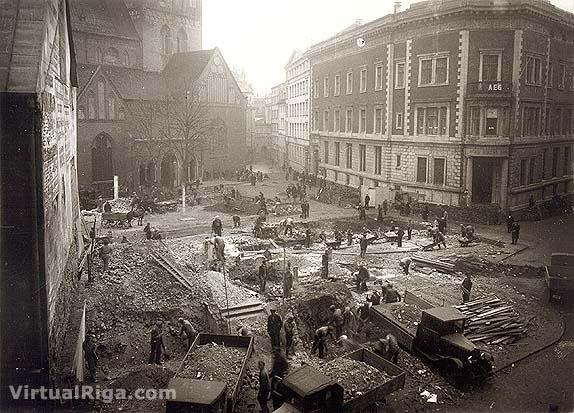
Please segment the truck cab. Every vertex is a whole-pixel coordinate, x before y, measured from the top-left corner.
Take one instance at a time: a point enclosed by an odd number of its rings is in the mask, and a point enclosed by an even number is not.
[[[480,350],[469,340],[463,334],[466,316],[455,307],[436,307],[422,311],[421,321],[417,328],[415,343],[416,349],[433,361],[441,361],[450,371],[456,375],[464,373],[476,378],[483,377],[492,371],[492,356]]]
[[[174,399],[166,400],[166,413],[223,413],[227,411],[227,387],[225,383],[217,381],[211,381],[182,378],[174,378],[169,381],[168,389],[174,389],[176,396]]]

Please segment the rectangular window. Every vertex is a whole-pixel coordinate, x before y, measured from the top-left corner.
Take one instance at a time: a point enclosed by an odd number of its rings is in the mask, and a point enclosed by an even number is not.
[[[569,133],[569,131],[571,120],[570,115],[571,117],[571,110],[565,109],[563,110],[562,121],[562,135],[565,135]]]
[[[542,180],[545,180],[546,178],[546,167],[547,163],[548,149],[544,149],[543,151],[542,162],[542,173],[541,171],[542,176]]]
[[[560,89],[564,89],[565,88],[566,76],[566,65],[562,63],[561,63],[559,67],[559,71],[558,86]]]
[[[334,112],[334,131],[336,132],[340,132],[340,110],[336,109]]]
[[[381,90],[383,86],[383,66],[378,64],[375,68],[375,90]]]
[[[522,186],[526,185],[527,179],[527,169],[528,167],[527,162],[528,164],[527,159],[522,159],[520,162],[520,186]]]
[[[540,120],[540,108],[530,107],[526,107],[523,111],[523,136],[537,136],[539,128]]]
[[[417,108],[417,126],[416,130],[418,135],[431,135],[440,136],[447,135],[448,131],[448,112],[446,106],[435,107],[437,106],[432,106],[430,107],[421,107]]]
[[[340,144],[339,142],[335,142],[335,164],[336,166],[340,166]]]
[[[360,109],[359,132],[363,133],[366,132],[366,109]]]
[[[366,146],[364,145],[359,145],[359,170],[362,172],[366,171]]]
[[[320,121],[319,116],[319,112],[317,111],[314,112],[314,117],[313,121],[314,127],[315,130],[319,130],[319,125]],[[291,124],[290,125],[291,127]]]
[[[345,130],[345,131],[349,133],[352,132],[352,124],[353,110],[351,109],[347,109],[346,113]]]
[[[443,136],[447,134],[447,108],[445,107],[440,107],[439,110],[439,135],[443,135]]]
[[[564,148],[564,158],[563,171],[563,175],[568,175],[570,174],[571,160],[571,148],[572,147],[568,146]]]
[[[434,83],[439,84],[443,84],[447,82],[448,74],[448,58],[444,57],[436,59],[435,63],[436,67],[435,74],[435,79]]]
[[[474,106],[475,107],[471,107],[470,114],[470,131],[469,131],[472,136],[479,136],[480,132],[480,107]]]
[[[445,183],[445,171],[446,159],[442,158],[434,158],[433,184],[438,185],[444,185]]]
[[[431,107],[426,109],[426,134],[429,135],[437,135],[438,133],[438,111],[436,107]]]
[[[552,128],[551,125],[551,111],[550,107],[547,107],[545,117],[545,135],[551,135]]]
[[[346,166],[348,169],[352,169],[352,160],[353,162],[352,155],[352,144],[348,143],[347,145],[346,143]]]
[[[352,72],[348,72],[347,74],[346,81],[346,94],[352,94],[353,90],[352,91],[353,78],[353,74]]]
[[[558,172],[557,171],[558,162],[559,156],[559,148],[555,148],[553,149],[552,162],[552,178],[557,177]]]
[[[432,59],[426,59],[420,61],[420,80],[419,84],[422,85],[428,85],[432,83]]]
[[[398,154],[396,156],[396,168],[400,168],[401,166],[401,156],[402,155]]]
[[[533,184],[534,183],[535,171],[535,158],[531,158],[529,161],[529,176],[528,180],[529,184]]]
[[[314,98],[318,98],[319,96],[319,80],[317,79],[315,79],[314,83],[314,87],[313,94]]]
[[[375,108],[375,118],[374,133],[383,133],[383,112],[382,108]]]
[[[334,84],[334,94],[335,96],[339,96],[340,95],[341,83],[340,75],[336,75],[335,77]]]
[[[418,108],[417,111],[417,134],[419,135],[423,135],[424,133],[425,112],[425,108]]]
[[[327,164],[329,163],[329,143],[328,141],[324,141],[324,163]]]
[[[327,110],[324,111],[323,120],[323,130],[325,131],[329,131],[329,111]]]
[[[374,170],[375,174],[381,175],[382,171],[382,147],[380,146],[375,146],[375,151]]]
[[[395,124],[395,128],[398,129],[403,129],[403,112],[398,112],[396,113]]]
[[[328,77],[324,77],[323,89],[324,93],[323,92],[323,97],[328,97],[329,95],[329,79]]]
[[[481,81],[500,81],[500,71],[499,60],[502,56],[499,54],[481,54],[481,60],[482,64],[481,69]]]
[[[448,84],[448,78],[449,56],[439,55],[438,56],[419,58],[419,86],[432,85],[443,85]]]
[[[553,73],[554,75],[553,67],[553,63],[551,62],[549,62],[548,73],[548,87],[553,87],[554,79]]]
[[[397,62],[395,66],[395,88],[399,89],[405,87],[405,63],[403,62]]]
[[[554,133],[555,135],[559,135],[561,134],[562,114],[562,110],[561,108],[557,108],[555,112],[556,112],[555,116],[554,127]]]
[[[366,91],[367,81],[367,70],[368,69],[364,68],[360,70],[360,92],[362,93]]]
[[[426,183],[427,181],[427,158],[425,157],[417,157],[417,164],[416,181],[420,183]]]
[[[542,69],[541,59],[536,57],[531,56],[527,58],[526,71],[526,83],[533,85],[541,85],[541,67]]]

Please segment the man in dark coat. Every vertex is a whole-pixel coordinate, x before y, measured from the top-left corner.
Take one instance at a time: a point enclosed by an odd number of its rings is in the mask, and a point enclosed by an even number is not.
[[[84,357],[87,364],[91,382],[96,382],[97,367],[98,357],[96,351],[96,344],[92,335],[87,335],[82,345],[84,353]]]
[[[267,260],[266,262],[265,258],[259,267],[258,272],[258,276],[260,292],[261,294],[265,293],[267,276],[268,271],[267,264]]]
[[[281,318],[276,312],[275,307],[270,309],[271,314],[268,316],[267,325],[267,331],[271,341],[272,348],[276,347],[280,347],[280,335],[281,329],[283,325]]]
[[[364,233],[360,239],[360,257],[365,259],[367,247],[368,246],[368,242],[365,234]]]
[[[507,228],[507,232],[510,233],[511,233],[512,227],[513,222],[514,224],[514,216],[513,218],[512,214],[509,214],[506,219]]]
[[[369,208],[370,198],[371,197],[367,194],[365,197],[364,202],[364,206],[365,208]]]
[[[472,285],[472,281],[469,274],[467,274],[465,279],[463,281],[461,286],[463,299],[463,303],[469,302]]]
[[[260,405],[262,413],[269,413],[268,402],[270,396],[271,388],[270,383],[269,376],[265,368],[265,363],[262,359],[258,362],[259,372],[259,388],[258,392],[257,399]]]
[[[386,199],[383,201],[382,208],[383,206],[383,211],[384,215],[387,215],[388,207],[388,202]]]
[[[397,231],[397,247],[401,248],[402,246],[402,240],[404,236],[404,231],[400,226]]]
[[[212,223],[212,231],[216,234],[214,235],[221,236],[222,234],[222,222],[218,215],[216,216]]]
[[[286,357],[289,358],[289,351],[293,351],[294,335],[294,328],[295,330],[294,320],[293,316],[288,316],[284,324],[285,337],[286,345]]]
[[[514,222],[512,225],[511,234],[512,240],[512,244],[516,245],[518,241],[520,232],[520,226],[518,222]]]
[[[155,363],[156,364],[162,364],[161,359],[162,351],[166,352],[165,346],[163,338],[162,323],[161,321],[157,321],[154,327],[151,332],[151,341],[150,339],[151,351],[149,360],[149,364]]]

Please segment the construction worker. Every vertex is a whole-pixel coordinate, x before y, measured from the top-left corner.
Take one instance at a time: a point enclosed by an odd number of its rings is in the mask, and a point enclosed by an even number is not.
[[[162,349],[165,353],[167,352],[165,346],[163,338],[162,321],[158,320],[155,325],[151,332],[151,341],[150,339],[151,349],[149,361],[149,365],[154,363],[159,365],[163,363],[161,361]]]
[[[277,391],[278,389],[278,385],[288,372],[288,362],[286,358],[282,353],[280,348],[273,348],[273,361],[272,368],[270,373],[271,389],[271,395],[272,403],[274,411],[278,409],[282,405],[284,401],[284,397],[281,392]]]
[[[402,240],[404,236],[404,231],[400,226],[397,231],[397,247],[401,248],[402,246]]]
[[[268,402],[270,396],[271,388],[270,383],[269,376],[265,368],[265,363],[262,359],[258,361],[259,373],[259,388],[257,398],[261,408],[261,413],[269,413]],[[254,185],[254,183],[251,184]]]
[[[295,326],[294,321],[294,317],[290,314],[286,319],[283,326],[285,333],[286,355],[287,358],[289,358],[289,351],[293,352],[294,336],[294,330]]]
[[[347,231],[347,245],[350,246],[352,245],[352,241],[353,235],[352,231],[349,228]]]
[[[193,326],[192,326],[191,322],[182,318],[178,318],[178,322],[181,326],[181,329],[179,334],[180,338],[185,332],[188,342],[188,349],[190,348],[197,335],[197,333]]]
[[[90,334],[86,335],[86,336],[82,346],[84,353],[84,359],[87,365],[91,383],[97,381],[97,369],[98,357],[96,352],[96,348],[95,337]]]
[[[412,236],[412,221],[410,220],[408,221],[407,232],[407,239],[410,240],[411,240]]]
[[[287,268],[284,274],[283,281],[283,295],[284,299],[286,299],[290,298],[291,289],[293,285],[293,273],[291,269],[291,264],[289,261],[287,264]]]
[[[109,244],[109,241],[106,237],[103,241],[104,245],[100,248],[99,253],[99,255],[103,262],[104,266],[103,271],[107,272],[109,268],[109,264],[111,257],[112,252],[112,248]]]
[[[366,299],[370,302],[373,304],[371,305],[380,305],[381,301],[381,297],[377,291],[374,291],[372,295]]]
[[[394,364],[398,364],[398,357],[400,350],[398,343],[396,339],[393,335],[389,333],[385,337],[378,340],[374,347],[375,353],[381,356]]]
[[[507,232],[510,233],[511,233],[512,229],[512,226],[514,222],[514,216],[513,218],[512,214],[509,214],[506,219],[507,228]]]
[[[283,235],[292,237],[293,235],[293,225],[294,221],[293,218],[290,217],[286,217],[282,222],[282,223],[285,228],[284,233]],[[290,233],[289,234],[289,235],[286,234]]]
[[[402,268],[406,276],[407,275],[409,274],[409,268],[412,262],[412,258],[408,257],[403,257],[399,262],[400,267]]]
[[[465,303],[469,301],[470,300],[470,296],[472,285],[473,284],[471,278],[469,274],[467,274],[461,285],[463,299],[463,303]]]
[[[377,208],[377,221],[379,221],[379,222],[383,221],[383,210],[380,204],[379,204]]]
[[[327,251],[325,251],[322,256],[322,274],[321,272],[322,278],[328,278],[329,256]]]
[[[222,234],[222,222],[219,216],[216,216],[213,221],[212,224],[212,232],[215,233],[216,236],[221,236]]]
[[[306,229],[305,234],[305,246],[306,248],[310,248],[311,242],[311,233],[310,229]]]
[[[440,230],[435,233],[435,242],[437,245],[440,250],[441,248],[441,244],[446,248],[445,236]]]
[[[511,231],[512,244],[515,245],[517,244],[519,238],[520,230],[520,224],[517,222],[513,222],[512,226]]]
[[[392,284],[389,283],[386,292],[384,299],[385,297],[385,303],[390,303],[399,302],[401,301],[401,297],[398,291],[394,288]]]
[[[342,317],[343,315],[344,327],[343,327],[345,335],[350,336],[354,332],[356,320],[356,317],[352,310],[347,306],[343,312]]]
[[[369,272],[364,265],[360,265],[359,268],[358,272],[356,274],[356,286],[358,291],[367,291],[368,289],[366,282],[369,280],[370,276]]]
[[[360,239],[360,256],[361,258],[365,258],[368,244],[367,238],[365,233],[364,232]]]
[[[234,228],[236,227],[240,227],[241,223],[241,219],[239,215],[233,215],[232,219],[233,219]]]
[[[271,308],[270,311],[271,314],[268,316],[267,325],[267,331],[271,341],[271,346],[272,348],[276,347],[280,347],[280,335],[281,329],[283,325],[281,318],[276,312],[276,308]]]
[[[335,340],[334,333],[334,327],[331,325],[321,327],[315,331],[313,344],[311,350],[311,356],[318,350],[319,354],[319,358],[323,358],[325,353],[327,349],[326,345],[326,341],[329,336]]]
[[[330,325],[332,325],[335,329],[335,336],[336,338],[340,337],[343,333],[344,321],[341,309],[340,308],[336,308],[335,305],[330,305],[329,309],[332,313]]]
[[[258,270],[259,288],[261,294],[265,294],[266,283],[268,270],[267,265],[267,260],[265,259],[264,258]]]
[[[384,215],[387,215],[388,207],[388,202],[386,199],[383,201],[382,208],[383,206],[383,211]]]
[[[364,206],[365,208],[369,208],[370,198],[369,194],[365,195],[364,202]]]
[[[225,247],[225,243],[224,239],[220,236],[215,236],[213,239],[213,243],[215,247],[216,256],[217,260],[221,261],[225,261],[224,252]]]

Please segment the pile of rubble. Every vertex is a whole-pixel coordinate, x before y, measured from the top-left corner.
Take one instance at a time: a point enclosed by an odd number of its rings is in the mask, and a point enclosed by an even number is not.
[[[339,357],[326,363],[319,363],[316,367],[326,375],[341,385],[344,389],[344,401],[347,401],[367,392],[391,380],[393,378],[387,373],[379,370],[363,362],[346,357]]]
[[[113,213],[114,212],[129,212],[131,209],[131,199],[127,198],[119,198],[117,199],[113,199],[108,201],[112,208]]]
[[[246,353],[245,349],[233,347],[228,347],[214,343],[210,343],[198,346],[186,357],[182,370],[178,375],[180,377],[204,380],[212,380],[225,382],[232,392],[238,380]]]
[[[402,306],[393,307],[391,311],[392,313],[400,323],[405,324],[407,328],[416,328],[421,319],[422,315],[422,311],[417,305],[404,303]]]
[[[205,207],[204,210],[209,211],[228,213],[236,214],[241,216],[248,215],[256,215],[260,209],[259,204],[256,204],[252,199],[246,198],[240,199],[231,199],[228,205],[224,202],[218,202],[212,205]]]
[[[215,301],[220,308],[232,307],[258,300],[258,296],[256,292],[240,286],[235,285],[229,278],[225,279],[222,273],[214,271],[208,271],[205,275],[206,281]]]

